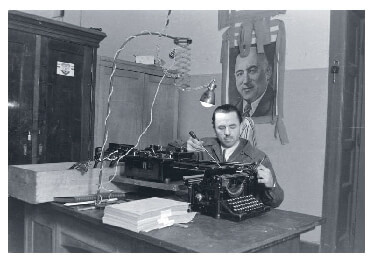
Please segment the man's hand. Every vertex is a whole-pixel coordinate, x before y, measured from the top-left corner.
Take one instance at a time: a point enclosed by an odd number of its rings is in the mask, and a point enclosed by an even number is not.
[[[267,168],[261,164],[260,164],[257,169],[258,173],[258,183],[261,183],[265,185],[265,187],[270,188],[272,188],[274,183],[272,174],[270,169]]]
[[[190,152],[197,152],[204,151],[203,147],[202,147],[204,142],[193,138],[192,137],[188,137],[190,138],[187,141],[187,151]]]

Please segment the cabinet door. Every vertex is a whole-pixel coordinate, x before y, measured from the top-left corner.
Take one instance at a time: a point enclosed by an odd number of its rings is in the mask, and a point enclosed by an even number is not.
[[[52,213],[45,209],[43,209],[36,205],[25,204],[25,253],[49,253],[56,252],[56,242],[57,228],[56,217],[57,215]]]
[[[141,144],[140,148],[146,147],[152,144],[165,146],[170,142],[176,139],[177,133],[178,105],[178,93],[177,89],[173,84],[173,80],[168,78],[163,79],[160,85],[157,96],[154,100],[157,89],[162,78],[163,77],[145,74],[145,86],[143,114],[143,130],[150,123],[152,103],[154,99],[153,113],[152,111],[152,123],[141,140]]]
[[[32,159],[32,151],[30,138],[33,132],[32,127],[33,115],[32,117],[33,107],[33,86],[34,72],[35,50],[35,35],[10,29],[8,39],[8,164],[24,164],[31,163]]]
[[[57,162],[80,161],[88,158],[92,149],[88,147],[88,143],[82,143],[84,135],[91,138],[90,132],[93,132],[85,127],[91,125],[89,116],[83,115],[83,112],[91,112],[83,109],[87,107],[91,108],[93,101],[90,101],[91,93],[91,82],[90,75],[92,57],[85,55],[85,47],[81,45],[52,39],[48,38],[44,38],[42,42],[41,69],[41,89],[39,121],[41,133],[40,138],[44,145],[42,162],[46,162],[50,163]],[[88,132],[82,132],[83,129]]]
[[[107,143],[117,143],[135,145],[139,137],[150,122],[150,109],[159,83],[162,78],[162,71],[158,68],[154,66],[148,66],[121,60],[119,59],[113,80],[114,88],[110,103],[110,117],[108,123],[109,133]],[[177,133],[178,103],[178,93],[177,89],[173,84],[173,80],[165,77],[162,82],[153,107],[152,124],[141,138],[138,148],[143,149],[151,144],[166,145],[171,141],[176,139]],[[110,87],[110,76],[112,72],[112,59],[103,57],[100,57],[97,73],[98,83],[96,88],[95,119],[95,147],[101,147],[103,143],[104,133],[105,119],[107,112],[108,99]]]

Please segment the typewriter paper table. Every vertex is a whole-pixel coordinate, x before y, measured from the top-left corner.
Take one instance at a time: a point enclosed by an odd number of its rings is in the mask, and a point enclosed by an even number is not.
[[[323,218],[293,212],[274,209],[258,217],[252,218],[239,222],[234,222],[222,219],[217,219],[207,216],[197,214],[193,221],[187,224],[189,228],[183,228],[175,225],[145,233],[136,233],[121,228],[108,225],[102,223],[103,210],[95,210],[77,211],[52,202],[46,204],[32,205],[26,204],[25,246],[26,252],[205,252],[299,252],[300,234],[312,230],[323,222]]]

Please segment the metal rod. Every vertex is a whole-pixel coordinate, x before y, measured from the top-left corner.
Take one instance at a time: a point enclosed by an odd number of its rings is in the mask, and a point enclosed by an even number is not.
[[[208,154],[216,163],[220,168],[221,166],[218,162],[208,151],[205,147],[201,146]]]

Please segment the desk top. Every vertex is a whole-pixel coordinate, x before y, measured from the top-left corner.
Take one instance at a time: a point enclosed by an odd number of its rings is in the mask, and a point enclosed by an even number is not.
[[[122,234],[142,240],[157,246],[166,248],[171,251],[178,252],[201,252],[205,253],[212,252],[254,252],[267,247],[277,244],[295,237],[302,233],[312,230],[317,226],[323,223],[324,219],[319,217],[288,211],[278,209],[274,209],[260,216],[244,220],[240,222],[235,222],[223,219],[217,219],[208,216],[197,214],[191,223],[186,224],[188,228],[183,228],[175,225],[168,227],[147,232],[136,233],[125,229],[105,224],[102,224],[103,210],[90,210],[80,211],[55,203],[42,204],[50,207],[54,209],[100,226],[104,229],[118,234]]]

